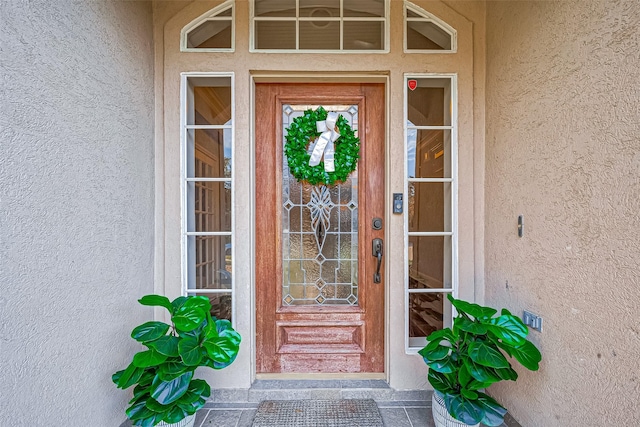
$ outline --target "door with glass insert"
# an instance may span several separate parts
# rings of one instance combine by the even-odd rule
[[[384,237],[384,228],[373,227],[374,218],[384,219],[384,123],[384,86],[380,84],[256,84],[256,319],[256,373],[381,373],[384,369],[384,265],[373,253],[373,241]],[[319,106],[342,115],[356,132],[361,144],[358,166],[345,182],[329,186],[300,182],[290,173],[283,149],[287,130],[294,119]],[[373,280],[379,269],[380,281]]]

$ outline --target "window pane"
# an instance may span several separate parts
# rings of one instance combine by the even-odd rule
[[[384,0],[344,0],[344,17],[385,17],[385,4]]]
[[[407,83],[409,87],[408,96],[408,119],[411,124],[415,126],[451,126],[451,80],[443,78],[421,78],[419,79],[409,79]]]
[[[190,275],[194,279],[189,282],[193,289],[231,289],[232,282],[231,277],[232,267],[231,240],[231,236],[188,236],[188,242],[195,261]]]
[[[193,200],[193,205],[187,219],[188,232],[222,232],[231,231],[231,182],[198,182],[187,182],[187,189],[189,200]]]
[[[231,41],[232,31],[232,20],[211,20],[203,23],[191,31],[187,35],[187,48],[194,48],[225,49],[230,49],[232,45]]]
[[[257,49],[296,49],[296,23],[293,21],[255,21],[256,31],[255,40]]]
[[[200,293],[189,293],[189,295],[198,295],[207,297],[210,301],[211,305],[211,310],[210,312],[212,316],[218,319],[223,319],[232,320],[232,298],[231,293],[218,293],[214,294]]]
[[[422,231],[423,232],[451,232],[451,226],[450,218],[451,208],[451,183],[418,183],[410,182],[408,186],[408,204],[409,216],[408,220],[410,232]]]
[[[232,130],[228,128],[223,129],[191,129],[187,131],[187,147],[189,159],[187,175],[188,178],[198,177],[209,178],[231,178],[231,148]]]
[[[426,21],[407,21],[407,49],[420,50],[451,50],[451,36],[439,26],[432,22]]]
[[[316,0],[299,0],[300,14],[299,12],[300,17],[307,17],[324,18],[333,17],[340,18],[340,0],[325,0],[320,3]]]
[[[451,178],[451,131],[447,130],[421,130],[408,128],[407,131],[407,156],[408,178]]]
[[[296,17],[296,0],[255,0],[255,16],[260,17]]]
[[[451,288],[451,266],[452,262],[451,257],[452,252],[451,247],[451,236],[409,236],[408,256],[409,268],[409,289],[447,289]]]
[[[189,117],[188,124],[205,125],[218,125],[231,124],[231,79],[227,77],[221,78],[213,78],[193,79],[196,83],[192,85],[193,89],[193,104],[194,106],[193,117]]]
[[[444,311],[444,295],[441,293],[409,293],[409,338],[425,337],[437,330],[443,329],[444,325],[443,319]]]
[[[344,29],[344,50],[382,50],[384,46],[384,21],[346,21],[343,23]]]
[[[299,23],[300,33],[300,49],[309,50],[336,50],[340,49],[340,25],[339,21],[302,21]]]

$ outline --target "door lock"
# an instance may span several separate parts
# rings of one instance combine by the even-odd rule
[[[374,283],[380,283],[381,281],[380,273],[381,263],[383,252],[383,240],[380,238],[374,238],[372,241],[372,252],[373,256],[377,258],[377,263],[376,272],[374,273],[373,280]]]

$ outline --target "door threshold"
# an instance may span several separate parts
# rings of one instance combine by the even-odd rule
[[[353,380],[387,380],[386,373],[256,373],[256,380],[334,380],[338,379]]]

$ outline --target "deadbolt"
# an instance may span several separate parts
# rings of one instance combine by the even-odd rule
[[[382,228],[382,220],[383,219],[375,217],[377,218],[373,218],[372,222],[372,226],[373,230],[381,230]]]

